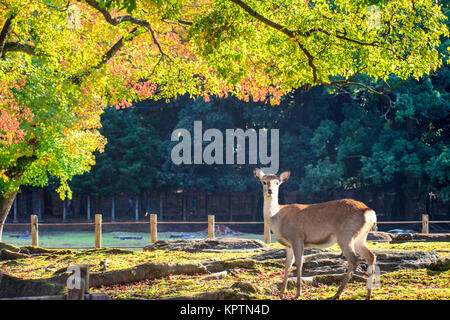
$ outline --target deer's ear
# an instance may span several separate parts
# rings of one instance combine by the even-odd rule
[[[264,174],[262,170],[258,168],[255,168],[253,171],[255,178],[261,181],[262,177],[263,179]]]
[[[291,171],[290,173],[290,171],[285,171],[281,173],[280,178],[280,183],[282,183],[288,180],[290,176]]]

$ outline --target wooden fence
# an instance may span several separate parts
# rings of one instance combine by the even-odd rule
[[[31,215],[31,219],[30,223],[5,223],[4,226],[30,226],[31,240],[33,246],[38,246],[39,242],[38,233],[39,226],[84,226],[95,225],[95,235],[94,248],[102,248],[102,225],[121,225],[144,224],[150,224],[150,242],[151,244],[156,242],[158,237],[157,232],[157,226],[165,224],[208,224],[208,238],[211,239],[215,238],[215,224],[236,224],[234,225],[264,224],[264,243],[271,243],[271,235],[269,226],[264,222],[215,222],[215,215],[208,215],[208,221],[157,221],[157,214],[150,214],[149,221],[119,222],[102,222],[102,214],[96,214],[94,222],[76,223],[44,223],[38,224],[38,215]],[[376,224],[422,224],[422,233],[427,234],[429,233],[429,224],[436,223],[450,223],[450,221],[429,221],[429,217],[426,213],[422,215],[422,220],[410,221],[380,221]]]

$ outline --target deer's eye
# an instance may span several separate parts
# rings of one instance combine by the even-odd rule
[[[266,185],[267,184],[264,180],[263,183],[263,185]]]

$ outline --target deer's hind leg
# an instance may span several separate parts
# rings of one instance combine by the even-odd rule
[[[344,277],[336,293],[331,299],[339,299],[339,298],[348,282],[352,278],[353,274],[357,267],[358,259],[355,251],[353,242],[350,242],[346,245],[342,244],[344,243],[339,243],[343,253],[346,258],[348,263],[348,267],[347,272]]]
[[[367,293],[365,299],[368,300],[371,298],[371,293],[372,289],[374,280],[375,269],[376,257],[374,253],[367,247],[366,240],[367,235],[365,235],[365,236],[357,240],[355,244],[355,248],[357,253],[365,260],[368,266],[367,272],[369,277],[368,279],[367,286]]]

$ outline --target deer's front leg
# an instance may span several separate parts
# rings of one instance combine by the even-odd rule
[[[302,240],[299,240],[294,243],[292,248],[293,250],[295,260],[297,268],[297,292],[295,298],[296,299],[300,297],[301,293],[301,278],[302,270],[303,258],[304,244]]]
[[[288,248],[290,247],[286,248],[286,257],[284,273],[284,277],[280,294],[281,299],[283,298],[286,290],[288,278],[290,272],[290,268],[291,268],[294,261],[294,256],[292,248]]]

